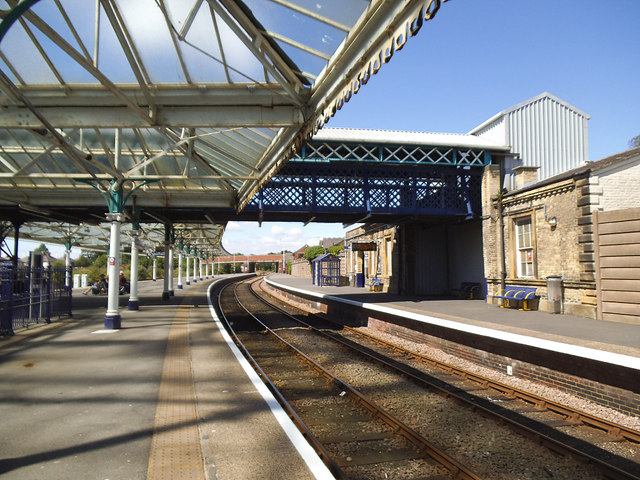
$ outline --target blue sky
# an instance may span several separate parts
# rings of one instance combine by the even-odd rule
[[[443,4],[435,19],[429,22],[380,71],[327,125],[331,127],[343,127],[465,133],[500,111],[547,91],[589,114],[589,142],[590,160],[596,160],[627,149],[629,140],[640,133],[640,30],[640,0],[616,0],[609,2],[590,0],[508,0],[452,0]],[[228,251],[257,254],[286,249],[294,250],[305,244],[314,245],[323,237],[344,236],[344,229],[339,224],[309,224],[264,223],[260,229],[257,224],[230,222],[222,242]]]
[[[438,132],[465,133],[500,111],[547,91],[589,114],[589,142],[590,160],[596,160],[627,149],[629,140],[640,133],[640,4],[639,0],[617,0],[610,2],[587,0],[538,1],[510,0],[452,0],[443,4],[435,19],[425,25],[417,37],[409,39],[403,50],[395,54],[391,60],[326,126]],[[230,223],[222,242],[228,250],[246,253],[264,253],[284,248],[294,250],[305,244],[314,245],[324,236],[341,237],[345,231],[339,224],[303,224],[266,223],[260,228],[255,224]]]

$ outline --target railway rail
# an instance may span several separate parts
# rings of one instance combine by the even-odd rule
[[[629,444],[637,448],[640,435],[635,431],[621,427],[499,383],[433,360],[367,334],[357,329],[337,325],[324,316],[302,314],[292,307],[282,305],[287,311],[263,300],[264,304],[279,311],[278,327],[291,327],[294,322],[350,349],[354,349],[370,363],[374,361],[401,374],[430,392],[435,392],[460,405],[468,405],[475,416],[497,419],[502,424],[508,424],[511,429],[561,455],[569,454],[598,468],[606,478],[623,479],[640,479],[640,466],[634,458],[625,458],[618,453],[622,450],[634,452],[634,448],[620,448],[621,444]],[[585,429],[595,429],[606,437],[606,443],[615,446],[609,451],[593,445],[578,434],[568,433],[566,429]],[[262,307],[254,305],[250,309],[258,310],[272,319],[276,317],[272,309],[270,314]],[[553,475],[552,469],[546,469],[549,478]],[[414,366],[416,361],[420,363],[421,367]]]
[[[477,480],[481,478],[437,448],[413,430],[376,405],[350,386],[286,341],[264,322],[250,313],[238,298],[238,285],[227,285],[219,295],[219,306],[225,320],[232,328],[232,333],[237,343],[292,419],[337,478],[394,478],[403,471],[420,472],[422,477],[435,480],[448,478]]]

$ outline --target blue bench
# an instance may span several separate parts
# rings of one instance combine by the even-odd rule
[[[480,284],[473,282],[462,282],[459,289],[453,289],[453,292],[457,292],[459,298],[464,299],[470,299],[479,298],[480,288]]]
[[[381,291],[382,289],[382,280],[378,278],[373,278],[368,281],[365,285],[368,286],[370,291]]]
[[[506,286],[505,289],[498,291],[496,295],[493,295],[494,298],[499,298],[504,300],[503,304],[501,308],[509,307],[513,306],[517,307],[521,301],[524,307],[519,310],[532,310],[529,306],[529,302],[535,299],[537,287],[510,286]]]

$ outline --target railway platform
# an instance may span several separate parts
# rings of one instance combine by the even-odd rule
[[[19,331],[12,337],[0,339],[0,476],[4,479],[219,479],[295,479],[332,478],[268,393],[260,381],[250,376],[212,317],[206,294],[211,279],[181,289],[168,301],[161,301],[162,282],[140,281],[140,311],[126,310],[126,296],[121,297],[122,329],[104,331],[105,296],[83,296],[78,288],[73,294],[73,317],[56,320],[50,324]]]
[[[556,386],[568,392],[637,416],[640,412],[640,386],[637,381],[640,370],[640,327],[636,325],[595,320],[577,316],[535,311],[522,311],[489,305],[483,300],[436,299],[425,297],[410,298],[348,286],[315,286],[310,279],[280,274],[273,274],[267,277],[267,283],[291,301],[328,313],[354,325],[365,325],[439,348],[448,353],[465,358],[503,373]]]
[[[310,279],[281,274],[273,274],[268,277],[271,282],[282,286],[336,298],[357,305],[375,305],[403,312],[408,316],[413,313],[454,322],[463,328],[472,326],[486,328],[488,334],[510,333],[541,340],[545,340],[607,352],[640,358],[640,327],[636,325],[601,321],[573,315],[555,314],[539,311],[523,311],[489,305],[483,300],[466,300],[436,299],[425,297],[411,298],[392,294],[373,292],[366,289],[347,286],[314,286]]]

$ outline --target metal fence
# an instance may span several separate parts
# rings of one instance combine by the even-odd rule
[[[72,316],[71,286],[65,286],[65,280],[67,273],[67,268],[37,267],[21,266],[15,267],[10,262],[0,266],[0,335],[13,335],[15,330],[43,322],[50,323],[52,317],[66,315]],[[72,277],[70,270],[68,279]]]

